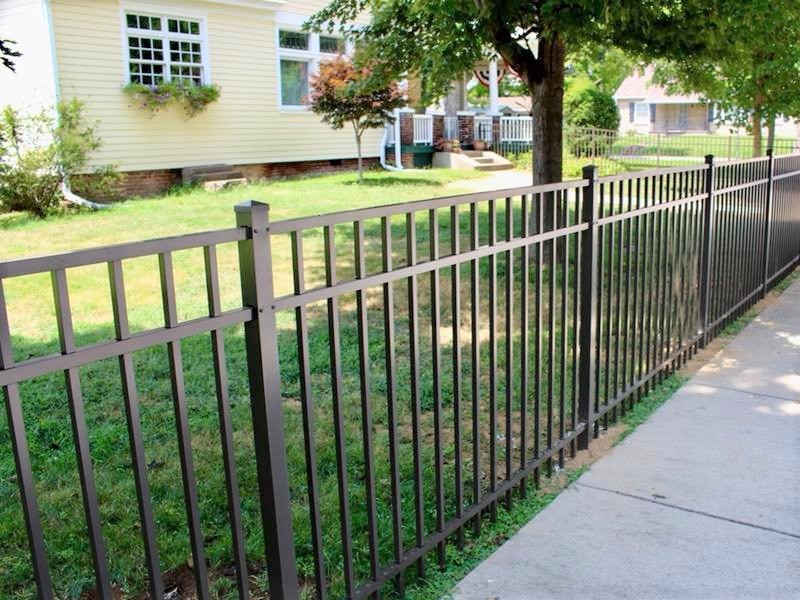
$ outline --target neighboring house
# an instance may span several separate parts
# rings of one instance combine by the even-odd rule
[[[0,68],[0,106],[11,104],[27,109],[52,105],[56,98],[83,100],[88,121],[96,123],[103,146],[93,157],[93,165],[115,163],[126,176],[126,193],[156,192],[180,181],[182,168],[226,163],[251,179],[353,166],[356,149],[351,130],[333,131],[305,106],[310,77],[318,62],[344,49],[343,40],[335,35],[320,35],[301,32],[303,21],[327,4],[327,0],[172,0],[168,2],[124,0],[1,0],[0,19],[3,36],[15,39],[23,56],[16,60],[17,74]],[[152,115],[139,107],[121,89],[131,80],[147,84],[169,81],[215,83],[221,87],[220,99],[191,120],[177,106]],[[377,157],[382,131],[367,131],[364,144],[366,157]]]
[[[643,71],[635,72],[624,80],[613,96],[620,112],[620,124],[619,128],[621,132],[635,131],[639,133],[697,133],[715,131],[713,106],[703,102],[698,94],[669,94],[666,89],[652,82],[653,68],[649,67]]]
[[[504,116],[530,116],[532,103],[530,96],[520,96],[502,97],[501,95],[498,99],[499,112]]]
[[[669,94],[666,89],[652,82],[653,68],[648,66],[644,71],[636,71],[624,80],[613,96],[620,112],[620,124],[619,129],[621,133],[633,131],[644,134],[651,133],[699,133],[714,132],[736,135],[743,135],[747,133],[745,129],[728,124],[715,110],[713,105],[703,102],[699,94]],[[800,138],[800,124],[792,118],[778,117],[775,130],[777,138]]]

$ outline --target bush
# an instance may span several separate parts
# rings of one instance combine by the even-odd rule
[[[68,181],[70,176],[85,171],[91,153],[99,148],[101,144],[92,126],[85,125],[82,118],[83,106],[81,102],[73,100],[69,102],[60,103],[53,109],[45,109],[35,114],[25,115],[11,107],[6,107],[0,116],[0,209],[7,211],[26,211],[42,218],[57,209],[63,199],[62,184]],[[114,167],[105,166],[93,171],[100,185],[111,186],[118,176]]]
[[[620,121],[619,112],[613,97],[592,87],[582,87],[576,91],[567,94],[565,100],[565,129],[569,132],[567,148],[570,153],[575,156],[584,156],[603,153],[614,141],[616,133],[597,136],[593,136],[591,132],[583,131],[587,128],[597,128],[616,132]]]

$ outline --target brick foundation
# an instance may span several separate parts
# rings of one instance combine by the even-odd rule
[[[146,196],[160,193],[172,187],[181,183],[181,169],[163,169],[161,170],[153,170],[131,171],[121,173],[121,180],[119,184],[114,187],[115,193],[118,198],[124,198],[132,196]]]
[[[240,165],[232,165],[233,170],[242,172],[249,181],[257,181],[263,179],[274,179],[301,175],[320,174],[354,170],[357,168],[357,159],[353,158],[345,159],[271,163]],[[115,187],[117,198],[124,198],[134,196],[145,196],[161,193],[172,187],[181,183],[181,169],[161,169],[157,170],[129,171],[121,173],[122,179],[119,185]],[[379,159],[375,157],[368,157],[363,159],[364,168],[369,168],[379,164]]]

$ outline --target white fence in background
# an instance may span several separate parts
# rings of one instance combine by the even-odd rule
[[[457,116],[444,116],[444,129],[443,133],[446,140],[454,140],[460,138],[460,134]]]
[[[532,116],[518,116],[516,117],[501,117],[500,122],[500,142],[526,142],[530,143],[532,139]]]
[[[395,141],[395,123],[385,123],[386,137],[386,146],[393,145]]]
[[[491,116],[476,116],[474,119],[474,139],[484,140],[485,141],[491,143],[493,139],[493,120]]]
[[[413,144],[422,144],[433,145],[433,115],[415,115],[413,117]]]

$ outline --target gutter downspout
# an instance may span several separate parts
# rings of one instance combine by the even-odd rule
[[[50,0],[42,0],[42,7],[50,50],[53,88],[53,95],[56,105],[61,101],[60,86],[57,57],[55,46],[55,37]],[[90,208],[94,210],[109,208],[108,204],[102,204],[88,200],[77,195],[71,190],[67,179],[65,177],[61,183],[61,190],[65,200],[71,203]],[[56,123],[58,122],[58,111],[56,107],[54,118]]]
[[[384,127],[383,135],[381,140],[380,151],[380,165],[386,170],[395,171],[399,171],[403,170],[400,158],[401,155],[399,143],[400,136],[399,129],[399,110],[395,109],[395,119],[393,125],[395,133],[394,139],[395,161],[395,165],[389,165],[386,161],[386,144],[388,140],[388,128]]]

